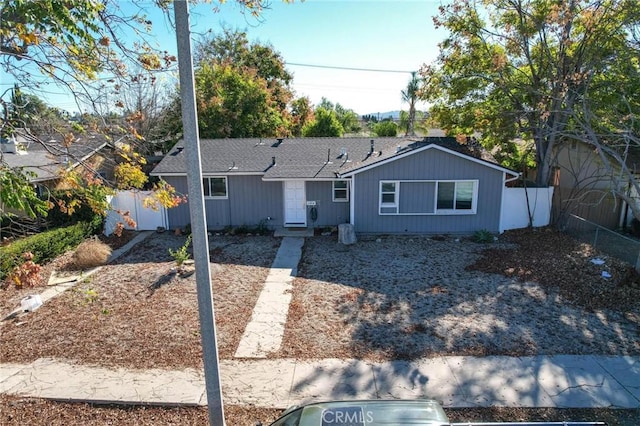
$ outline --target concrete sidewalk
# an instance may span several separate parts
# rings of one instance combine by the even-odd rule
[[[299,361],[292,359],[254,360],[224,360],[220,364],[225,404],[280,408],[311,400],[353,399],[430,398],[438,400],[445,407],[487,407],[492,406],[582,408],[587,407],[640,408],[640,357],[575,356],[559,355],[531,357],[441,357],[417,360],[376,363],[353,360],[326,359],[311,361]],[[70,364],[50,359],[41,359],[29,364],[0,364],[0,393],[63,400],[135,404],[206,405],[203,373],[192,369],[181,371],[112,369]]]

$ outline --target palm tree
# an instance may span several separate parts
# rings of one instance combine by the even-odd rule
[[[405,136],[415,136],[415,131],[414,127],[415,119],[416,114],[415,105],[417,101],[418,93],[420,86],[420,81],[418,77],[416,72],[412,72],[412,77],[408,84],[406,89],[401,91],[402,97],[403,102],[409,103],[409,114]]]

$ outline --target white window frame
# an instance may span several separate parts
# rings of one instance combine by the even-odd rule
[[[399,206],[399,193],[400,181],[382,180],[379,183],[379,214],[384,215],[397,215]],[[383,202],[383,195],[392,193],[394,194],[394,203]],[[394,184],[394,192],[383,192],[383,184]],[[389,209],[395,208],[395,213],[390,213],[388,212],[382,213],[382,208]]]
[[[228,199],[228,180],[226,176],[203,176],[203,195],[205,190],[204,186],[206,181],[209,188],[209,194],[213,193],[212,192],[212,186],[211,179],[223,179],[225,184],[225,196],[204,195],[204,199]]]
[[[477,203],[479,180],[475,179],[462,179],[458,180],[383,180],[379,181],[379,199],[378,214],[382,216],[386,215],[403,216],[450,215],[470,215],[477,214]],[[400,187],[403,182],[412,183],[434,183],[435,186],[432,212],[421,212],[403,213],[399,211],[401,191]],[[454,191],[453,209],[437,209],[438,193],[438,184],[441,182],[455,182]],[[472,205],[471,209],[455,209],[456,202],[457,183],[465,183],[468,182],[473,183]],[[392,183],[395,185],[394,198],[394,203],[382,203],[382,195],[383,197],[382,186],[387,183]],[[395,211],[381,211],[384,210],[395,209]]]
[[[332,201],[335,202],[349,202],[350,192],[349,190],[350,186],[349,180],[335,180],[333,181],[332,182]],[[344,198],[340,197],[336,197],[336,191],[343,191],[345,192],[345,196]],[[339,182],[345,184],[345,188],[336,188],[335,184]]]

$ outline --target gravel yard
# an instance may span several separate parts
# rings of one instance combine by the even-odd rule
[[[406,359],[444,354],[461,355],[608,354],[639,355],[640,291],[637,278],[625,264],[605,257],[605,266],[592,265],[589,260],[598,255],[588,247],[554,231],[507,232],[494,244],[478,244],[449,236],[431,237],[388,236],[363,238],[353,246],[338,245],[336,235],[307,238],[293,292],[282,348],[271,357],[320,358],[360,358],[370,360]],[[199,368],[202,364],[194,277],[181,278],[169,273],[173,263],[167,249],[181,247],[186,237],[167,234],[154,234],[127,254],[30,315],[3,323],[0,362],[29,362],[42,357],[56,357],[83,363],[134,368]],[[232,358],[280,243],[280,239],[258,236],[212,236],[210,250],[220,357]],[[13,308],[23,293],[10,289],[1,292],[6,313]],[[599,275],[604,266],[613,276],[607,280]]]
[[[636,355],[640,353],[639,318],[639,291],[636,276],[621,262],[606,257],[606,265],[613,276],[608,280],[601,277],[600,272],[590,261],[596,254],[590,248],[554,231],[509,232],[494,244],[479,244],[453,237],[416,237],[394,236],[363,239],[353,246],[341,246],[331,237],[317,237],[306,241],[298,278],[294,282],[294,293],[282,348],[274,357],[317,358],[357,358],[373,360],[406,359],[444,355],[488,355],[591,354]],[[598,295],[589,294],[594,288]],[[584,306],[588,302],[598,306]]]
[[[169,271],[174,265],[167,248],[177,249],[186,239],[166,233],[152,235],[114,263],[103,267],[100,271],[64,294],[48,302],[35,312],[17,320],[2,324],[2,344],[0,348],[0,362],[28,362],[43,357],[63,358],[77,362],[133,368],[178,368],[202,366],[195,277],[181,278]],[[212,284],[214,288],[219,349],[220,357],[232,358],[279,245],[279,241],[270,237],[220,237],[213,238],[210,244]],[[10,289],[3,292],[5,297],[14,299],[10,309],[19,303],[19,295]]]
[[[628,266],[552,230],[524,231],[507,232],[494,244],[478,244],[448,236],[426,237],[364,237],[354,246],[338,245],[336,236],[307,238],[296,280],[282,349],[271,356],[304,358],[357,357],[372,360],[401,359],[444,354],[467,355],[597,354],[640,355],[640,280]],[[31,314],[1,324],[0,362],[28,362],[41,357],[54,357],[84,363],[127,368],[180,368],[202,366],[194,277],[180,278],[170,272],[173,262],[166,249],[181,247],[186,237],[156,233],[115,262]],[[211,264],[220,357],[232,357],[280,243],[279,238],[252,236],[215,236],[210,241]],[[0,395],[0,424],[205,424],[208,413],[202,408],[131,407],[65,403]],[[638,425],[640,410],[494,408],[490,409],[457,409],[446,412],[452,421],[518,421],[603,420],[619,426]],[[225,406],[228,425],[252,425],[259,420],[269,423],[281,410]],[[6,315],[27,294],[38,292],[44,288],[17,290],[10,288],[1,292],[0,307]],[[69,253],[43,268],[43,284],[53,268],[64,269],[70,257]],[[597,256],[605,260],[603,267],[589,261]],[[613,276],[608,280],[600,275],[605,269]]]

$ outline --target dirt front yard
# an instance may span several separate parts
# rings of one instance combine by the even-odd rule
[[[637,276],[624,264],[594,252],[588,247],[552,230],[508,232],[493,244],[478,244],[453,237],[365,237],[353,246],[338,245],[336,236],[307,238],[296,279],[282,348],[273,357],[319,358],[406,359],[446,354],[459,355],[607,354],[640,355],[640,293]],[[45,356],[83,363],[134,368],[200,368],[202,364],[194,277],[181,278],[169,273],[173,263],[167,249],[181,246],[186,238],[168,234],[154,234],[120,259],[31,314],[1,326],[0,362],[28,362]],[[212,276],[220,357],[232,358],[279,246],[280,239],[257,236],[213,236],[210,244]],[[4,305],[15,305],[17,294],[8,289],[2,293]],[[605,265],[593,265],[592,258],[601,257]],[[605,269],[613,276],[607,279],[600,274]]]
[[[490,355],[591,354],[636,355],[640,353],[640,303],[637,276],[623,263],[594,252],[590,248],[554,230],[508,232],[493,244],[479,244],[453,237],[376,237],[363,239],[353,246],[340,246],[331,237],[310,239],[305,244],[299,276],[294,283],[294,294],[283,346],[277,357],[313,358],[318,357],[354,358],[377,360],[407,359],[440,355]],[[597,257],[604,259],[606,264],[597,266],[590,261]],[[611,278],[602,278],[603,269],[612,274]]]
[[[451,237],[366,237],[353,246],[338,246],[335,236],[307,238],[294,289],[283,347],[273,357],[321,358],[328,357],[358,357],[374,360],[454,354],[505,354],[512,355],[565,353],[639,355],[640,332],[640,289],[638,278],[627,265],[592,251],[590,247],[551,230],[507,232],[496,243],[483,245]],[[54,357],[75,362],[127,368],[202,368],[194,276],[182,279],[170,273],[173,262],[167,251],[181,246],[186,238],[168,234],[154,234],[117,261],[29,315],[0,325],[0,362],[28,362],[43,357]],[[215,236],[210,239],[211,269],[221,358],[232,358],[279,245],[279,238],[251,236]],[[206,424],[207,414],[205,408],[122,407],[63,403],[0,394],[0,424],[82,425],[87,424]],[[621,426],[638,425],[640,410],[491,408],[446,410],[452,421],[519,421],[602,420]],[[225,406],[228,425],[250,425],[275,419],[281,410]],[[0,307],[6,315],[23,296],[44,288],[19,290],[8,289],[1,292]],[[43,268],[44,275],[68,262],[68,255]],[[590,263],[595,257],[605,260],[604,266]],[[603,269],[612,275],[603,279]]]
[[[198,318],[195,276],[183,278],[171,273],[174,263],[168,252],[169,248],[176,249],[185,243],[186,238],[165,233],[152,235],[114,263],[104,266],[100,271],[72,289],[53,299],[31,314],[3,325],[1,331],[0,362],[28,362],[43,357],[53,357],[83,363],[134,368],[167,368],[202,367],[200,334]],[[232,357],[279,246],[279,240],[269,237],[219,237],[212,238],[210,245],[212,279],[220,355],[224,358]],[[20,300],[12,289],[2,292],[7,306],[12,297],[11,309]]]

